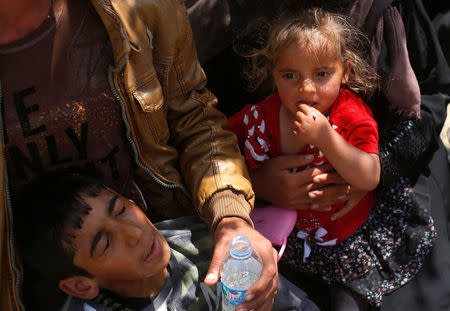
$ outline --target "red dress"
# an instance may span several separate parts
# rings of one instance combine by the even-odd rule
[[[246,106],[228,120],[228,129],[232,130],[238,137],[239,144],[244,153],[249,169],[258,168],[264,160],[281,155],[280,144],[280,127],[279,122],[280,100],[277,92],[259,103]],[[337,98],[330,109],[328,117],[333,128],[347,141],[354,146],[363,151],[370,153],[378,154],[378,137],[377,124],[369,107],[356,95],[349,90],[341,89]],[[297,228],[309,234],[315,233],[318,228],[324,228],[328,233],[321,237],[324,241],[334,240],[338,243],[356,231],[365,221],[375,201],[375,196],[373,192],[369,192],[350,212],[335,221],[331,221],[330,216],[345,204],[335,204],[329,212],[298,211]],[[307,144],[298,154],[314,154],[315,158],[308,167],[327,163],[326,159],[317,147]]]

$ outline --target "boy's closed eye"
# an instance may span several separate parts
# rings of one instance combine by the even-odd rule
[[[91,244],[90,255],[92,257],[96,257],[100,256],[105,253],[105,252],[109,246],[109,240],[107,235],[104,231],[101,231],[97,232],[93,239]]]
[[[101,255],[103,255],[107,250],[109,248],[110,242],[108,235],[109,234],[105,234],[103,235],[104,237],[104,245]]]
[[[110,240],[109,239],[108,234],[103,231],[98,231],[95,235],[91,242],[90,255],[91,257],[103,255],[107,250],[110,244]],[[108,204],[107,212],[109,216],[117,217],[125,213],[126,209],[125,204],[121,204],[120,195],[114,195],[111,199]],[[97,252],[98,249],[102,251],[99,255]]]
[[[126,207],[125,205],[122,205],[122,207],[115,210],[118,210],[117,214],[116,215],[116,216],[120,216],[125,213]]]

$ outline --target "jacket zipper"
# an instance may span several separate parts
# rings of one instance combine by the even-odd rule
[[[192,196],[182,184],[170,184],[166,183],[158,178],[152,171],[139,160],[137,149],[135,143],[131,137],[130,131],[131,132],[129,123],[127,117],[126,118],[125,104],[118,92],[114,84],[113,77],[113,73],[117,72],[122,69],[125,64],[128,60],[128,55],[125,55],[116,67],[110,66],[108,72],[108,82],[113,93],[113,94],[119,103],[121,107],[122,118],[124,122],[126,130],[126,136],[127,140],[132,148],[134,155],[134,159],[137,165],[145,171],[149,175],[153,178],[152,179],[162,186],[169,189],[173,189],[178,188],[192,201]],[[96,0],[99,5],[109,14],[114,17],[115,21],[119,21],[120,19],[115,11],[110,8],[106,3],[101,0]],[[125,37],[128,41],[128,35],[121,25],[121,35]]]
[[[4,180],[6,196],[6,201],[10,228],[9,233],[9,239],[10,243],[12,267],[16,276],[16,282],[15,287],[16,291],[16,300],[21,310],[26,310],[21,300],[17,295],[20,292],[21,276],[16,265],[15,246],[14,242],[13,225],[13,217],[9,187],[8,175],[6,159],[5,152],[3,155],[2,162],[4,170]],[[2,109],[1,108],[3,104],[2,99],[2,86],[0,80],[0,133],[1,145],[5,147],[4,142],[3,114],[1,113]]]
[[[157,176],[146,166],[139,160],[138,153],[135,143],[131,137],[131,131],[129,123],[127,117],[126,118],[125,104],[123,100],[120,96],[114,84],[113,79],[113,74],[121,69],[129,58],[126,55],[122,60],[117,67],[110,67],[108,71],[108,81],[111,89],[115,97],[119,103],[121,107],[122,118],[124,122],[126,130],[126,136],[127,140],[132,148],[134,155],[134,159],[138,166],[144,170],[147,174],[151,176],[153,180],[157,182],[160,185],[166,188],[173,189],[177,188],[183,191],[183,192],[192,202],[192,196],[182,184],[170,184],[163,181]]]

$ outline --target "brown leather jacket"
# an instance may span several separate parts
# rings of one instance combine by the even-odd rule
[[[226,117],[214,108],[217,101],[213,94],[205,88],[206,78],[198,60],[185,7],[180,0],[113,1],[105,0],[91,0],[108,32],[113,48],[115,67],[110,70],[108,78],[113,92],[122,105],[128,138],[135,152],[139,175],[144,178],[152,178],[162,185],[171,188],[179,188],[187,194],[193,194],[193,202],[199,213],[210,225],[229,212],[225,210],[212,210],[210,204],[206,204],[213,194],[224,189],[233,189],[243,194],[250,204],[247,208],[233,210],[232,215],[248,219],[254,196],[246,168],[238,148],[234,134],[224,130],[226,123]],[[0,286],[0,311],[22,310],[20,297],[22,275],[19,261],[14,251],[14,240],[11,230],[12,218],[7,181],[6,163],[2,143],[0,157],[4,164],[0,166],[0,186],[2,191],[0,213],[1,281]],[[0,119],[0,133],[3,139],[3,133]]]

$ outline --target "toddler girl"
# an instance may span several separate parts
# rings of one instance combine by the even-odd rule
[[[296,226],[289,236],[288,244],[283,261],[299,271],[319,275],[326,281],[344,284],[363,296],[370,304],[379,305],[383,295],[402,285],[415,274],[430,246],[426,241],[416,241],[415,249],[398,260],[390,258],[403,237],[409,202],[405,183],[399,183],[388,200],[383,196],[375,197],[373,190],[378,184],[380,177],[380,164],[378,156],[378,139],[377,124],[370,109],[357,94],[368,96],[377,88],[377,75],[364,59],[362,54],[363,38],[361,33],[347,22],[345,17],[318,9],[311,9],[298,16],[281,19],[271,32],[266,46],[252,55],[254,74],[257,84],[271,76],[277,91],[262,102],[246,106],[229,120],[228,126],[237,136],[249,169],[256,169],[268,158],[289,154],[313,154],[315,159],[308,167],[329,162],[347,183],[348,193],[354,188],[370,191],[349,213],[335,220],[330,216],[344,205],[333,205],[328,211],[298,210]],[[434,234],[431,221],[423,227]]]

